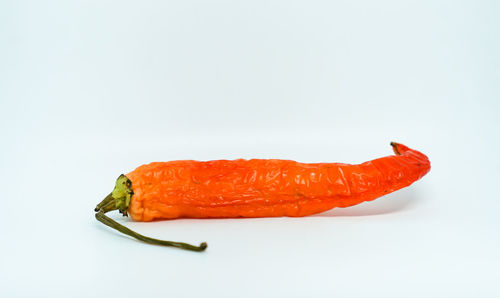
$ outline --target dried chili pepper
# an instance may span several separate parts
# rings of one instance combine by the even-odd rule
[[[148,221],[179,218],[225,218],[248,217],[274,217],[283,216],[300,217],[322,212],[337,207],[346,207],[369,201],[409,185],[424,176],[430,169],[430,161],[424,154],[400,144],[391,142],[395,155],[380,158],[356,165],[336,163],[312,163],[308,164],[287,160],[270,159],[197,161],[189,160],[162,162],[156,162],[141,166],[129,173],[118,178],[114,190],[95,208],[97,220],[123,233],[145,242],[197,251],[202,251],[207,247],[206,243],[196,246],[183,243],[153,239],[134,232],[106,216],[106,212],[118,210],[124,215],[130,214],[135,221]]]

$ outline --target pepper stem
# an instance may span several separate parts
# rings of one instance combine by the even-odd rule
[[[204,242],[197,246],[192,245],[185,243],[161,240],[148,237],[135,232],[115,221],[104,214],[110,211],[119,210],[126,217],[127,212],[133,192],[131,188],[131,181],[123,174],[118,177],[115,187],[112,193],[105,198],[102,202],[97,205],[94,211],[96,212],[95,216],[98,221],[122,233],[130,236],[136,239],[147,243],[165,246],[170,246],[192,251],[203,251],[207,248],[207,244]]]

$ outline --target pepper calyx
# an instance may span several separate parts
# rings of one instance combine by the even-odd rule
[[[127,212],[133,193],[131,186],[132,186],[132,182],[123,174],[118,177],[116,182],[115,187],[111,194],[114,199],[116,209],[125,216],[128,216]]]
[[[133,193],[132,188],[132,182],[126,176],[122,174],[117,179],[113,191],[100,203],[96,207],[94,211],[97,212],[101,211],[108,212],[113,210],[117,210],[125,216],[128,216],[128,213],[127,213]]]

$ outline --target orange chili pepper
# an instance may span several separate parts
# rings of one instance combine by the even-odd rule
[[[207,247],[206,243],[196,246],[178,242],[166,241],[150,238],[136,233],[107,217],[105,213],[112,210],[118,210],[125,215],[130,214],[135,221],[148,221],[179,218],[214,218],[304,216],[322,212],[337,207],[346,207],[369,201],[407,186],[424,176],[430,169],[430,161],[424,154],[400,144],[392,142],[391,144],[396,155],[380,158],[357,165],[334,163],[312,163],[308,164],[287,160],[269,159],[197,161],[187,160],[164,162],[156,162],[141,166],[126,175],[121,175],[117,180],[115,188],[96,208],[96,218],[105,224],[137,239],[150,243],[177,247],[190,250],[201,251]]]

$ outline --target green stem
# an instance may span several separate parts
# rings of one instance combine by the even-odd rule
[[[96,206],[95,210],[96,214],[95,215],[96,219],[106,225],[122,233],[130,236],[136,239],[147,243],[165,246],[170,246],[192,251],[203,251],[207,248],[207,244],[204,242],[198,246],[194,246],[186,243],[161,240],[148,237],[135,232],[115,221],[104,214],[110,211],[119,210],[126,217],[127,212],[133,192],[131,186],[131,182],[125,175],[121,175],[116,182],[115,188],[111,194],[106,197],[103,201]]]
[[[122,233],[130,236],[139,240],[147,243],[160,245],[165,246],[170,246],[179,248],[187,250],[200,252],[205,250],[207,248],[207,244],[204,242],[197,246],[191,245],[186,243],[169,241],[161,240],[148,237],[135,232],[106,216],[103,209],[95,214],[96,219],[106,225]]]
[[[112,193],[110,193],[102,202],[98,204],[94,210],[96,212],[97,212],[104,206],[110,202],[115,198],[112,197]]]

